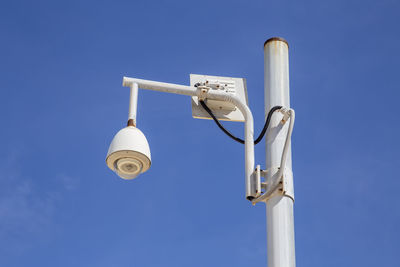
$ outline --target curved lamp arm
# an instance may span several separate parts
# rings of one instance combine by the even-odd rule
[[[244,117],[245,129],[245,174],[246,196],[247,199],[256,197],[255,189],[252,185],[252,175],[254,171],[255,164],[254,153],[254,125],[252,113],[248,106],[237,97],[223,91],[211,90],[213,89],[205,90],[200,88],[189,86],[167,83],[153,81],[133,78],[125,77],[123,79],[123,86],[130,87],[131,89],[137,86],[139,88],[156,91],[192,96],[204,97],[209,99],[229,102],[233,104],[240,110]]]

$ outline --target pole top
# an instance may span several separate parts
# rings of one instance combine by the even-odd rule
[[[275,41],[281,41],[285,43],[286,43],[286,44],[289,48],[289,44],[288,43],[284,38],[280,37],[273,37],[265,41],[264,46],[265,48],[265,46],[268,42]]]

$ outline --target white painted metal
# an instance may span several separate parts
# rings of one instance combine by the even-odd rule
[[[194,96],[197,92],[197,88],[190,86],[181,85],[168,83],[140,79],[125,77],[123,77],[123,86],[130,87],[131,87],[133,83],[137,83],[139,88],[144,89],[164,92],[177,94],[184,95]]]
[[[230,102],[236,105],[242,113],[244,117],[245,121],[245,176],[246,196],[247,199],[250,196],[254,197],[256,194],[255,189],[252,185],[252,175],[254,171],[255,164],[254,151],[254,126],[253,117],[251,112],[248,106],[235,96],[232,96],[223,92],[215,91],[213,90],[208,92],[207,96],[213,99]]]
[[[288,49],[287,43],[283,40],[278,38],[272,38],[264,44],[265,74],[265,117],[271,108],[278,105],[282,106],[287,109],[281,110],[283,116],[279,113],[274,113],[266,139],[266,170],[262,172],[265,176],[268,187],[272,194],[260,196],[256,193],[256,188],[260,193],[261,183],[253,184],[252,179],[254,167],[254,131],[252,114],[247,104],[247,94],[245,100],[230,90],[220,90],[218,81],[209,83],[209,86],[194,87],[192,82],[192,86],[188,86],[124,77],[122,85],[130,87],[137,86],[143,89],[186,95],[212,101],[208,104],[216,103],[217,108],[232,111],[232,107],[236,107],[241,113],[245,122],[245,167],[246,197],[260,197],[252,202],[266,201],[267,210],[267,225],[268,267],[295,267],[294,232],[293,207],[294,197],[290,141],[295,117],[294,111],[290,109],[289,92]],[[278,192],[279,180],[283,176],[282,192]],[[260,182],[260,170],[258,165],[258,171],[254,179]],[[283,121],[290,120],[290,123],[280,123]],[[140,164],[130,163],[141,168]],[[111,164],[110,168],[120,165]],[[121,166],[127,162],[121,161]],[[218,104],[219,100],[225,104]],[[131,104],[132,108],[137,103]],[[131,102],[133,97],[131,92]],[[150,160],[150,150],[148,159]]]
[[[295,267],[294,235],[293,206],[293,201],[291,198],[281,195],[271,198],[267,203],[267,247],[268,267]]]
[[[286,194],[277,194],[266,201],[267,211],[267,245],[268,267],[295,267],[294,231],[293,214],[293,198]],[[264,47],[265,81],[264,85],[265,93],[265,117],[273,106],[280,105],[287,108],[290,108],[289,91],[288,46],[286,42],[277,38],[273,38],[266,42]],[[266,161],[267,183],[275,180],[280,174],[281,161],[288,130],[290,124],[287,123],[282,126],[280,122],[282,118],[282,114],[274,114],[271,120],[270,129],[266,138]],[[283,172],[287,180],[292,181],[292,175],[291,148],[289,146]],[[294,112],[291,121],[291,125],[294,121]]]
[[[151,157],[149,145],[145,136],[137,127],[129,126],[120,130],[114,137],[109,148],[106,159],[107,166],[118,174],[122,179],[131,179],[136,178],[139,174],[149,170],[151,163]]]
[[[268,179],[268,190],[262,195],[253,200],[252,199],[253,204],[267,200],[273,195],[274,195],[279,188],[282,188],[283,194],[290,197],[294,200],[293,173],[292,175],[291,169],[287,168],[286,167],[287,158],[290,147],[291,135],[292,135],[295,118],[295,111],[292,109],[288,109],[282,108],[281,111],[284,115],[284,117],[280,122],[283,126],[290,117],[290,122],[288,130],[286,136],[283,151],[282,153],[279,167],[276,166],[269,169],[266,173],[266,179]],[[274,175],[272,176],[268,176],[268,172]],[[279,182],[282,182],[282,186],[280,186]]]
[[[207,99],[216,100],[232,103],[240,110],[244,117],[245,123],[245,175],[246,197],[251,196],[255,196],[255,190],[252,186],[251,180],[254,169],[254,126],[252,113],[246,103],[244,103],[240,97],[233,95],[221,90],[207,90],[191,86],[187,86],[175,84],[158,82],[133,78],[125,77],[123,79],[123,86],[131,87],[133,83],[137,83],[139,88],[163,92],[200,97],[206,96]]]
[[[228,93],[236,96],[240,98],[242,102],[248,104],[247,92],[246,85],[246,80],[242,78],[225,77],[217,76],[190,74],[190,81],[191,87],[198,83],[206,84],[205,85],[216,90],[224,91]],[[214,114],[219,120],[234,121],[244,121],[244,117],[239,109],[236,108],[236,106],[228,102],[224,102],[216,100],[207,99],[206,102],[207,106],[212,110]],[[211,117],[204,109],[199,103],[197,96],[193,96],[191,101],[192,105],[192,115],[194,118],[205,119],[212,119]]]
[[[132,119],[135,126],[137,123],[136,119],[137,109],[138,90],[138,84],[134,82],[130,88],[130,96],[129,115],[129,119]]]

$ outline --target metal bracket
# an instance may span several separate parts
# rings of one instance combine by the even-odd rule
[[[264,195],[269,195],[262,201],[266,201],[277,194],[288,196],[294,200],[293,179],[293,175],[291,171],[286,168],[282,176],[278,178],[273,176],[279,175],[279,167],[273,168],[269,170],[261,170],[258,164],[254,172],[256,197],[253,202],[254,206],[258,201],[256,200]],[[263,181],[261,177],[265,179]],[[279,179],[275,181],[275,179]]]
[[[229,96],[234,96],[240,99],[242,103],[248,104],[246,84],[245,79],[241,78],[237,78],[216,76],[192,74],[190,76],[190,82],[191,86],[208,90],[207,96],[210,91],[225,93]],[[229,101],[225,101],[206,98],[199,88],[195,96],[192,96],[192,117],[200,119],[213,119],[202,107],[199,102],[199,97],[206,103],[210,110],[212,110],[216,118],[219,120],[233,121],[244,122],[245,120],[244,116],[237,106]]]
[[[255,197],[259,197],[260,196],[265,192],[267,188],[267,184],[265,180],[266,175],[266,171],[261,169],[260,166],[261,165],[257,165],[255,170],[253,174],[255,184],[254,189],[255,187]],[[264,179],[264,181],[261,180],[261,177],[265,178]]]
[[[206,98],[208,91],[212,88],[203,85],[199,85],[197,86],[196,86],[198,91],[197,95],[199,100],[203,100],[203,102]]]

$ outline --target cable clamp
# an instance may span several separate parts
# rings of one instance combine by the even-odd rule
[[[279,110],[283,115],[283,117],[281,121],[281,124],[285,124],[286,122],[290,117],[290,109],[283,107]]]
[[[206,99],[208,91],[212,88],[203,85],[199,85],[195,87],[197,87],[197,96],[199,101],[204,101]]]

